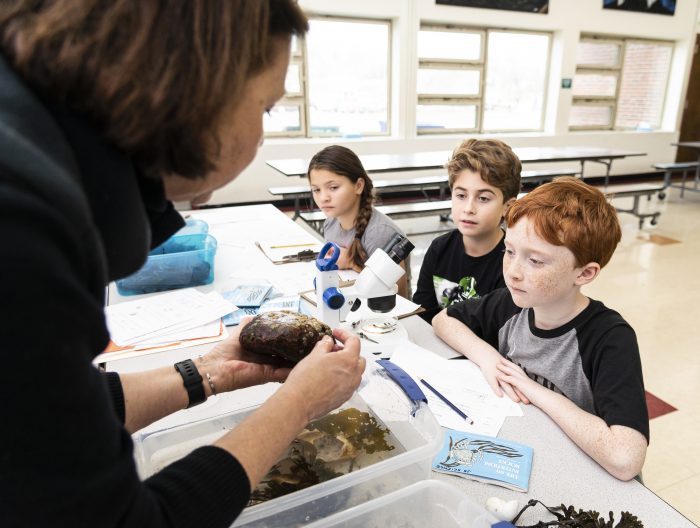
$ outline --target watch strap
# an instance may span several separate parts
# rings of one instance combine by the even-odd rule
[[[189,401],[187,408],[190,408],[203,402],[206,400],[205,392],[203,384],[203,379],[194,363],[192,359],[188,359],[174,364],[174,368],[181,376],[188,395]]]

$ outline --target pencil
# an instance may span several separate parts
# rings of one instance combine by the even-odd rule
[[[314,246],[318,244],[316,243],[297,243],[299,244],[278,245],[271,245],[270,248],[273,249],[278,249],[296,247],[305,247]]]
[[[461,417],[471,425],[474,424],[473,420],[451,402],[426,381],[424,379],[420,379],[421,383],[422,383],[433,393]]]

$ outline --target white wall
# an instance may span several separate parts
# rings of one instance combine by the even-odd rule
[[[652,163],[674,160],[676,149],[669,144],[678,139],[680,121],[698,23],[698,0],[679,0],[674,17],[602,9],[603,0],[549,0],[549,14],[543,15],[508,11],[435,5],[433,0],[301,0],[300,4],[309,13],[391,19],[394,27],[392,85],[392,137],[353,139],[330,138],[308,139],[270,139],[260,148],[256,160],[233,182],[215,193],[210,203],[227,203],[269,201],[268,187],[304,183],[299,178],[287,178],[267,166],[264,160],[283,158],[309,158],[327,144],[341,143],[361,154],[397,153],[436,150],[451,150],[463,139],[463,135],[417,136],[413,127],[416,97],[415,84],[416,47],[415,36],[421,21],[507,29],[529,29],[553,32],[552,56],[544,133],[502,133],[495,135],[515,147],[538,146],[594,146],[644,151],[648,156],[615,161],[612,168],[613,175],[649,171]],[[581,32],[675,41],[675,46],[661,132],[600,132],[568,131],[568,113],[571,103],[571,90],[560,89],[561,78],[574,76],[576,46]],[[586,175],[603,174],[603,165],[586,164]],[[352,42],[338,42],[337,46],[352,46]],[[527,164],[527,169],[539,168],[534,164]]]

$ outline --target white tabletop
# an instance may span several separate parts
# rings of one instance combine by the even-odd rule
[[[524,417],[507,417],[498,436],[531,446],[534,450],[532,470],[528,493],[522,493],[499,487],[446,474],[433,473],[432,477],[454,485],[483,505],[489,496],[497,496],[506,500],[518,500],[521,508],[530,499],[537,499],[549,506],[573,505],[578,509],[599,511],[606,519],[608,511],[613,511],[615,520],[619,520],[621,511],[628,511],[636,515],[648,527],[691,527],[696,526],[647,488],[635,480],[623,482],[614,478],[576,446],[546,414],[531,405],[523,405]],[[410,340],[428,350],[450,349],[434,333],[429,325],[417,316],[404,320]],[[521,519],[521,523],[536,522],[545,517],[531,517],[531,508]],[[541,506],[533,510],[541,515],[543,511]]]
[[[523,406],[524,416],[507,418],[498,436],[533,446],[534,454],[529,491],[524,493],[444,474],[432,473],[432,477],[448,483],[463,491],[482,505],[489,496],[497,496],[508,500],[517,499],[522,507],[531,498],[539,499],[549,506],[556,506],[562,503],[586,510],[594,509],[607,517],[607,511],[613,511],[616,521],[621,511],[629,511],[639,517],[646,526],[693,527],[692,523],[661,499],[637,481],[621,482],[611,476],[576,446],[543,412],[532,406]],[[313,273],[312,263],[272,264],[253,243],[262,237],[275,236],[298,236],[303,229],[272,205],[258,205],[195,211],[191,215],[209,222],[210,231],[219,242],[215,265],[215,284],[201,288],[205,291],[224,288],[226,283],[241,278],[267,278],[283,291],[292,294],[309,287],[309,281]],[[199,406],[176,413],[148,427],[153,430],[197,420],[232,410],[259,404],[276,389],[275,383],[214,397]],[[212,345],[197,346],[106,363],[107,369],[122,372],[138,371],[165,365],[206,352]],[[453,355],[452,349],[435,336],[431,326],[417,316],[401,319],[410,340],[429,351],[445,356]],[[526,514],[521,520],[525,522],[535,522],[540,519]],[[111,302],[117,302],[130,298],[121,298],[112,291]]]
[[[535,163],[576,161],[580,162],[591,161],[605,161],[610,162],[615,159],[647,155],[643,152],[593,147],[523,147],[512,149],[523,163]],[[374,173],[443,168],[451,156],[451,151],[428,151],[399,154],[376,154],[359,156],[367,172]],[[268,165],[288,177],[299,176],[305,176],[308,168],[308,160],[299,158],[267,160]]]

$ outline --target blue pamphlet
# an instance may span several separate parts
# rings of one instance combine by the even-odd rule
[[[237,310],[227,315],[222,319],[225,326],[234,326],[240,324],[242,318],[249,316],[254,316],[260,313],[272,311],[286,310],[299,312],[300,304],[300,298],[298,295],[286,296],[279,296],[275,289],[271,288],[268,292],[268,298],[263,301],[258,307],[241,307]],[[226,293],[222,293],[224,297],[233,302]]]
[[[518,491],[526,492],[528,488],[532,462],[533,451],[531,447],[508,440],[450,429],[446,429],[442,448],[433,461],[432,467],[434,471],[453,474],[467,478],[501,486]]]
[[[244,308],[259,307],[267,297],[272,288],[272,284],[268,283],[250,283],[240,285],[231,291],[223,292],[222,296],[227,300],[240,308]]]

